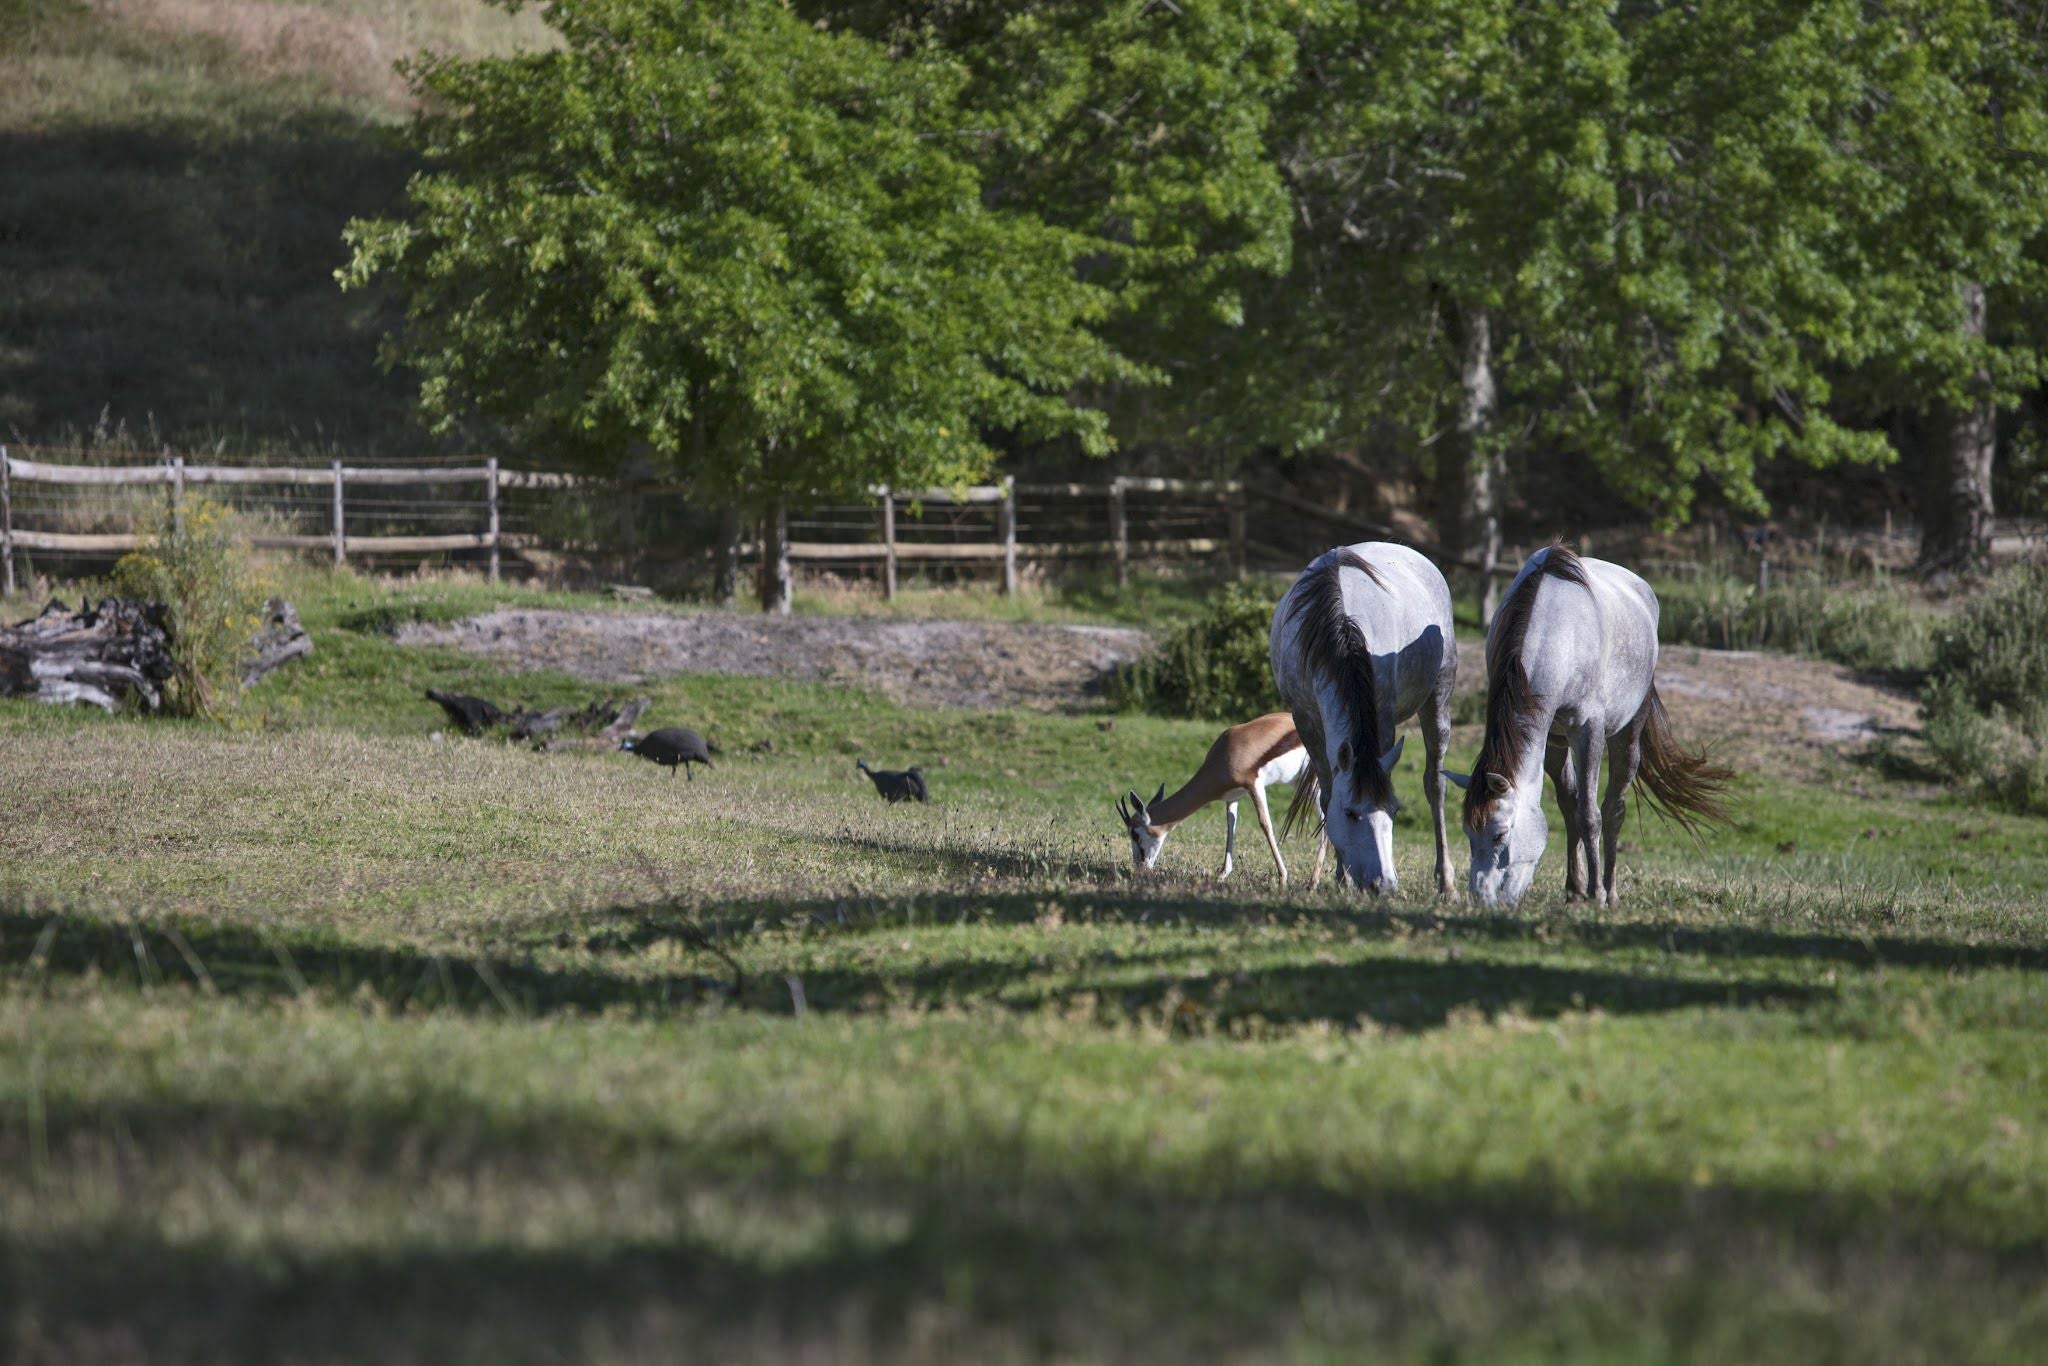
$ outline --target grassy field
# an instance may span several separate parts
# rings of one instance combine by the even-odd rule
[[[1741,823],[1699,849],[1649,820],[1629,824],[1621,908],[1565,906],[1552,869],[1522,912],[1492,917],[1424,895],[1428,842],[1411,745],[1398,842],[1405,895],[1383,904],[1277,886],[1252,833],[1237,879],[1218,886],[1220,816],[1206,812],[1168,842],[1162,876],[1134,881],[1109,802],[1122,787],[1182,777],[1214,727],[1146,718],[908,710],[851,689],[699,675],[660,681],[650,722],[698,724],[721,739],[726,759],[692,784],[625,757],[429,737],[444,721],[417,693],[430,683],[543,702],[588,697],[591,685],[393,645],[379,629],[396,615],[450,614],[517,593],[352,579],[294,583],[319,647],[308,668],[264,684],[229,730],[0,705],[0,1354],[11,1360],[1245,1359],[2025,1360],[2048,1334],[2048,823],[1987,814],[1844,754],[1820,779],[1789,786],[1769,754],[1746,755]],[[855,753],[929,767],[930,807],[884,807],[851,768]]]

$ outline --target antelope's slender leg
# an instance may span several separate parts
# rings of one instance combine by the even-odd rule
[[[1282,887],[1288,884],[1288,875],[1271,820],[1267,798],[1263,783],[1256,783],[1249,789],[1260,828],[1265,838],[1277,868]]]
[[[1225,864],[1218,880],[1227,879],[1232,874],[1234,867],[1234,841],[1238,820],[1238,801],[1234,798],[1227,801],[1225,806],[1226,836]]]

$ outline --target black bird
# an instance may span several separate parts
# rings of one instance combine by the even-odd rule
[[[453,723],[472,736],[480,735],[488,728],[504,724],[507,718],[499,708],[486,700],[477,697],[428,689],[425,696],[440,705]]]
[[[875,770],[866,765],[865,760],[857,759],[857,766],[874,784],[879,794],[892,804],[913,799],[921,803],[928,802],[928,793],[921,767],[914,766],[904,771]]]
[[[672,776],[677,765],[683,766],[690,781],[694,781],[694,775],[689,766],[695,763],[711,766],[711,755],[705,740],[695,731],[685,728],[661,728],[637,740],[629,738],[621,742],[620,749],[669,768]]]

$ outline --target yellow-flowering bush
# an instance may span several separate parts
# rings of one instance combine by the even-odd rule
[[[143,546],[117,563],[113,581],[120,594],[163,604],[168,611],[174,672],[166,700],[169,707],[180,714],[222,718],[239,699],[241,671],[251,638],[261,622],[262,595],[233,509],[206,497],[187,497],[178,516],[167,508],[147,519]]]

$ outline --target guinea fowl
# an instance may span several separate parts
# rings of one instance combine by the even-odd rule
[[[472,736],[480,735],[488,728],[503,724],[508,719],[499,708],[486,700],[473,696],[428,689],[425,696],[440,705],[453,723]]]
[[[630,738],[621,742],[620,749],[669,768],[672,776],[678,764],[684,768],[690,782],[695,780],[690,765],[697,763],[711,766],[711,752],[702,736],[688,728],[662,728],[636,740]]]
[[[928,794],[921,767],[914,766],[904,771],[876,770],[869,767],[864,760],[857,759],[857,766],[874,784],[879,794],[892,804],[908,800],[915,800],[921,803],[928,802]]]

